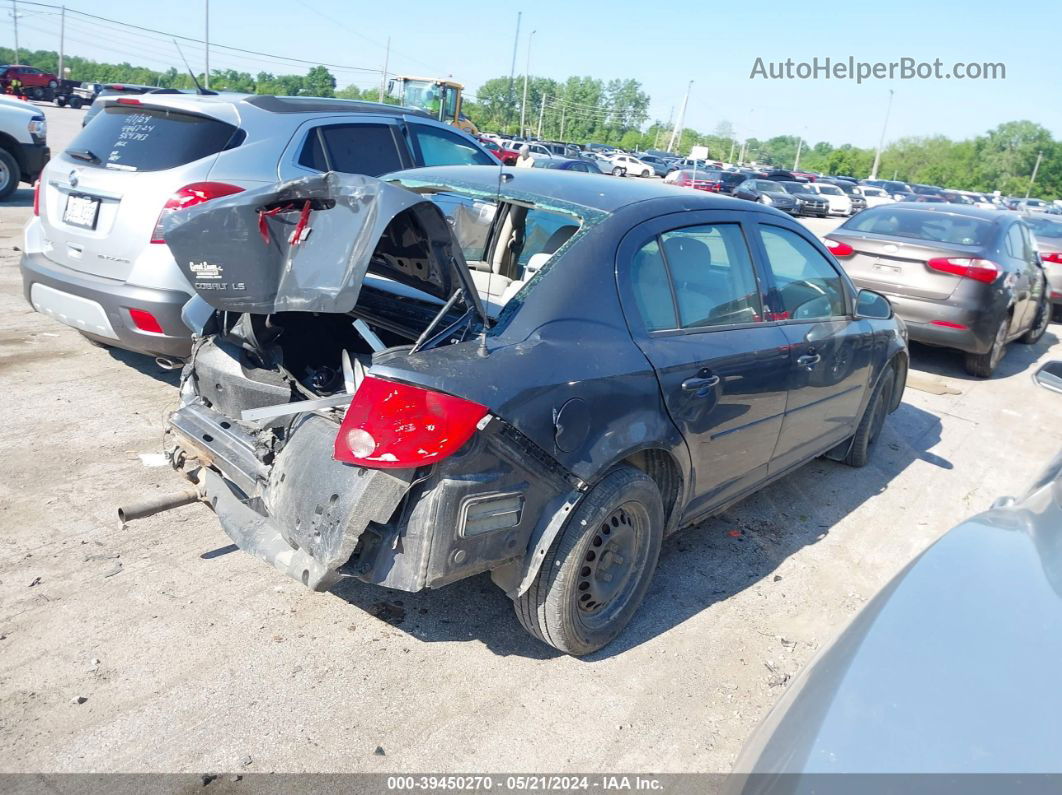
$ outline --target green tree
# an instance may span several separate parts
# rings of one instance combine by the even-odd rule
[[[324,66],[315,66],[309,70],[302,82],[301,93],[311,96],[326,97],[335,97],[336,79]]]

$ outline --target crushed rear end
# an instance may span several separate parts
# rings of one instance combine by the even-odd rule
[[[193,481],[200,497],[214,509],[225,532],[240,546],[312,589],[324,590],[345,576],[412,592],[497,568],[523,557],[541,517],[551,517],[574,499],[579,483],[532,442],[492,410],[463,396],[470,373],[463,363],[478,358],[488,318],[447,220],[436,204],[411,191],[369,177],[327,174],[221,199],[168,220],[165,239],[210,313],[182,376],[180,407],[170,416],[168,452],[175,467]]]

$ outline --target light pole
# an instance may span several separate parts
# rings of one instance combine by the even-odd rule
[[[18,24],[19,13],[17,9],[17,5],[16,0],[12,0],[12,14],[14,29],[14,40],[15,62],[16,64],[20,62],[20,54]]]
[[[880,163],[881,154],[883,147],[889,118],[891,111],[891,107],[894,91],[889,88],[889,96],[886,113],[878,146],[875,155],[869,179],[876,179]]]
[[[531,49],[532,43],[536,30],[532,30],[528,38],[526,62],[524,79],[523,96],[521,107],[520,134],[522,138],[525,136],[525,129],[526,109],[528,89]]]
[[[678,123],[672,132],[668,147],[669,153],[674,148],[676,141],[680,141],[681,131],[684,124],[684,119],[692,86],[694,81],[690,79],[680,113]]]
[[[209,89],[210,72],[209,59],[209,0],[205,0],[205,61],[204,88]]]

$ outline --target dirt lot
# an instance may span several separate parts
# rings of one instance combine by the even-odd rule
[[[0,771],[583,771],[726,771],[752,728],[784,691],[787,680],[902,566],[953,524],[1003,494],[1019,492],[1062,444],[1058,397],[1035,387],[1029,377],[1035,362],[1062,355],[1057,324],[1035,348],[1013,344],[996,379],[983,383],[966,378],[956,357],[920,347],[914,351],[912,383],[865,470],[818,460],[726,513],[667,541],[648,600],[620,641],[587,660],[559,656],[521,632],[507,598],[484,576],[416,596],[351,583],[334,594],[314,594],[230,545],[209,510],[196,504],[121,528],[114,509],[125,499],[179,486],[167,468],[146,466],[137,455],[160,452],[162,417],[175,401],[175,378],[139,356],[92,347],[75,332],[32,312],[22,299],[18,263],[19,228],[31,211],[26,190],[0,212],[0,447]]]

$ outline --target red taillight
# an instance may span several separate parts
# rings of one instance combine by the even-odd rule
[[[932,269],[985,283],[992,283],[999,275],[1001,271],[997,264],[988,260],[972,258],[934,258],[927,261],[927,266]]]
[[[361,383],[345,415],[334,445],[334,459],[371,468],[413,468],[438,461],[456,452],[471,438],[478,424],[487,413],[487,408],[471,401],[418,387],[366,376]]]
[[[1052,252],[1043,256],[1042,258],[1044,262],[1056,263],[1057,264],[1062,264],[1062,252]]]
[[[33,202],[33,212],[34,216],[40,216],[40,198],[41,182],[38,178],[34,185]]]
[[[137,329],[148,332],[160,334],[164,333],[162,327],[154,316],[149,311],[138,309],[129,309],[130,316]]]
[[[846,257],[854,255],[854,249],[846,243],[840,241],[828,240],[826,242],[828,250],[836,257]]]
[[[968,327],[962,324],[939,320],[934,320],[929,322],[933,325],[960,330],[966,330]]]
[[[196,182],[183,187],[173,194],[166,202],[157,220],[150,242],[155,243],[165,243],[162,234],[162,222],[165,216],[170,213],[204,203],[213,199],[234,194],[243,191],[241,187],[225,183],[215,182]]]
[[[140,105],[141,101],[137,99],[131,98],[118,98],[116,101],[117,104],[128,105]]]

